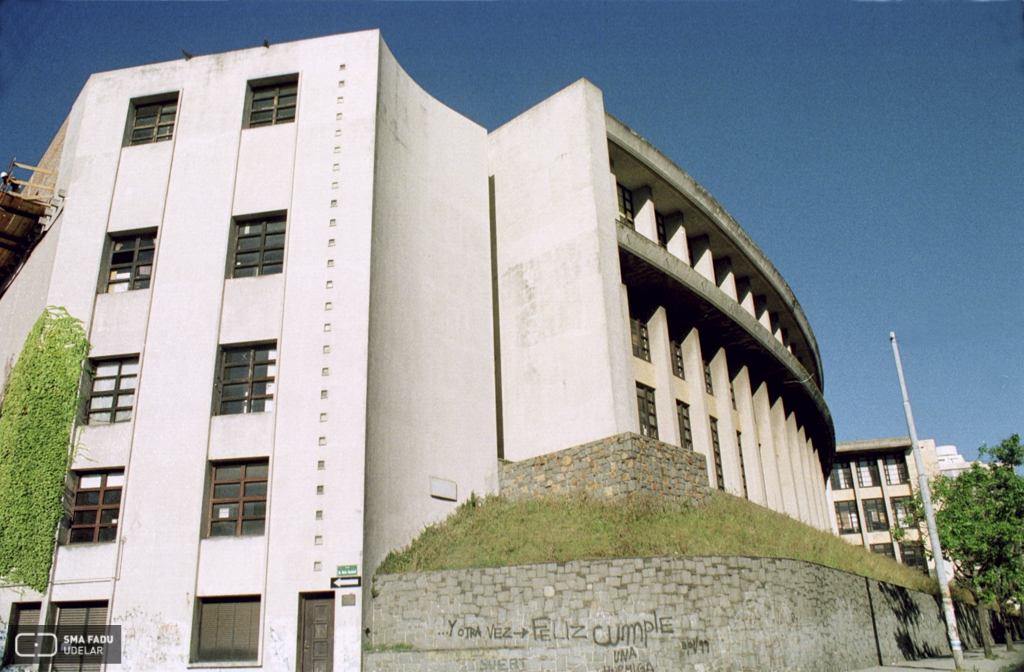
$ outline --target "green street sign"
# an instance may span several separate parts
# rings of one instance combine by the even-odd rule
[[[356,576],[358,573],[358,565],[338,565],[336,575],[339,576]]]

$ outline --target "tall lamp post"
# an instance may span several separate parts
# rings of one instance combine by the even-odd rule
[[[962,648],[958,633],[956,618],[947,578],[928,485],[909,399],[895,333],[891,331],[889,336],[892,346],[903,399],[905,414],[912,443],[912,447],[919,480],[919,486],[936,567],[936,577],[939,583],[948,634],[957,670],[964,669],[964,661]]]

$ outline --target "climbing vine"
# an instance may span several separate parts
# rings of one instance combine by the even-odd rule
[[[7,382],[0,415],[0,580],[23,584],[44,593],[48,582],[54,548],[56,529],[62,516],[65,476],[69,463],[70,438],[78,408],[80,377],[90,346],[80,321],[71,317],[64,308],[48,307],[31,330]]]

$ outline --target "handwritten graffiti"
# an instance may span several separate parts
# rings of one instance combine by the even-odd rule
[[[503,672],[517,670],[526,670],[526,658],[509,658],[507,659],[482,659],[478,662],[477,669],[481,671],[486,671]]]
[[[706,640],[701,640],[695,637],[696,638],[681,641],[683,654],[690,654],[697,653],[706,654],[710,652],[710,643]]]
[[[552,641],[558,639],[563,639],[567,640],[574,639],[587,639],[586,629],[585,625],[565,623],[561,623],[554,621],[547,617],[538,617],[531,620],[533,638],[539,641]]]
[[[606,665],[600,668],[600,672],[654,672],[655,669],[651,662],[644,661],[629,662],[611,665]]]
[[[658,617],[654,611],[651,617],[643,620],[613,625],[597,625],[593,627],[592,636],[594,643],[603,646],[631,646],[640,645],[647,648],[648,642],[648,637],[653,634],[674,634],[674,628],[670,617]]]

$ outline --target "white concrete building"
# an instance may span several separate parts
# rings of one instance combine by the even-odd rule
[[[491,133],[431,98],[407,76],[373,30],[96,74],[89,79],[43,162],[58,172],[44,233],[0,281],[0,360],[10,362],[45,305],[62,306],[85,323],[93,349],[78,453],[70,469],[68,508],[47,593],[0,588],[0,652],[14,664],[13,634],[37,620],[120,624],[125,634],[122,669],[358,670],[370,577],[382,559],[470,495],[497,491],[498,459],[519,460],[624,432],[642,433],[707,455],[711,484],[827,530],[831,524],[824,483],[835,445],[831,419],[823,399],[820,357],[809,324],[785,281],[727,212],[686,173],[604,110],[600,90],[583,79]]]

